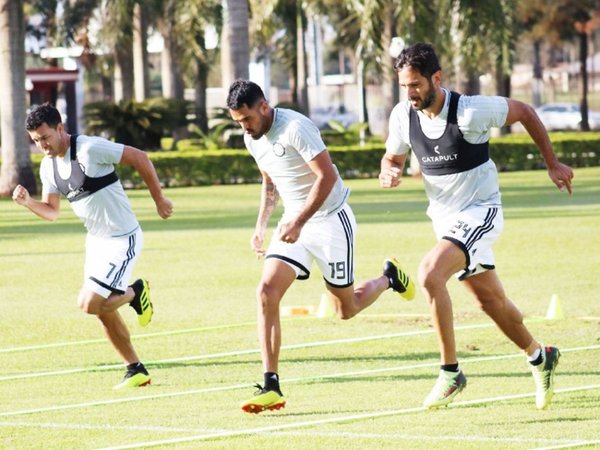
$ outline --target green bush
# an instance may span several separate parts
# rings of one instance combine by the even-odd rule
[[[161,148],[161,140],[163,136],[168,135],[173,129],[187,125],[187,110],[190,103],[179,100],[160,98],[152,98],[143,102],[127,101],[117,103],[107,102],[97,102],[89,103],[84,106],[84,118],[87,125],[86,134],[101,135],[115,141],[146,150],[157,150]]]
[[[498,166],[498,170],[505,171],[540,169],[545,167],[543,159],[536,145],[527,134],[516,134],[490,140],[491,156]],[[573,167],[587,167],[600,165],[600,153],[598,149],[600,144],[600,133],[596,132],[587,133],[581,132],[557,132],[550,135],[554,150],[560,161]]]
[[[254,160],[246,150],[201,150],[194,144],[194,140],[181,140],[177,146],[178,150],[166,152],[154,152],[149,155],[164,186],[183,186],[242,183],[252,183],[260,181],[260,174]],[[332,158],[343,178],[375,177],[379,174],[380,161],[385,151],[384,143],[374,142],[361,146],[330,146],[329,150]],[[538,169],[544,167],[543,161],[535,145],[527,135],[515,135],[493,139],[490,146],[492,157],[501,171]],[[575,133],[552,133],[551,137],[555,150],[561,161],[574,167],[600,166],[600,133]],[[139,187],[142,183],[141,177],[132,167],[120,165],[117,170],[126,187]],[[32,157],[37,179],[39,179],[39,163],[43,155],[35,153]]]

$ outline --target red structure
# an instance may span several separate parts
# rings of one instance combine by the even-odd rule
[[[73,134],[77,133],[78,126],[77,121],[76,86],[79,75],[79,70],[68,70],[52,67],[44,69],[26,69],[26,78],[31,82],[29,91],[30,99],[30,105],[41,104],[45,102],[50,102],[55,106],[58,98],[59,89],[63,84],[66,103],[66,129],[69,133]]]

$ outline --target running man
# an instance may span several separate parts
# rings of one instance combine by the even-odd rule
[[[26,120],[26,128],[32,140],[45,155],[40,167],[40,175],[42,182],[42,201],[34,200],[23,186],[18,185],[13,192],[13,200],[45,220],[54,221],[59,217],[61,194],[66,196],[74,212],[83,222],[87,230],[84,282],[78,298],[78,304],[82,311],[97,316],[108,339],[127,366],[125,376],[115,389],[148,385],[151,381],[150,375],[138,357],[131,342],[129,331],[118,311],[119,307],[128,304],[136,311],[140,326],[147,326],[152,317],[153,310],[149,295],[149,285],[146,279],[137,279],[130,287],[126,284],[131,277],[134,267],[143,245],[142,231],[128,199],[114,169],[115,164],[125,164],[133,166],[144,180],[155,202],[159,216],[165,219],[171,216],[173,208],[170,200],[163,196],[157,174],[146,153],[133,147],[115,143],[99,137],[69,135],[65,130],[60,114],[56,108],[47,103],[33,108]]]
[[[285,407],[285,400],[279,385],[278,364],[281,339],[279,308],[282,297],[296,279],[309,279],[312,261],[316,260],[339,319],[348,320],[370,305],[386,290],[391,288],[407,300],[413,299],[415,294],[414,284],[393,259],[384,261],[383,275],[354,287],[354,244],[357,228],[352,209],[346,202],[349,193],[332,162],[316,126],[305,116],[292,110],[270,107],[259,85],[245,80],[237,80],[230,86],[227,103],[231,117],[243,127],[246,147],[256,161],[262,176],[261,200],[255,230],[250,243],[252,249],[258,257],[265,257],[262,277],[256,291],[258,307],[258,330],[264,374],[264,387],[259,384],[257,394],[240,405],[245,412],[255,413]],[[263,248],[267,226],[280,195],[283,201],[284,211],[266,252]]]
[[[496,166],[490,158],[488,144],[491,127],[501,127],[521,122],[538,147],[545,161],[550,178],[561,191],[566,189],[571,194],[572,169],[559,162],[553,151],[547,132],[533,109],[525,103],[502,97],[461,95],[442,88],[442,71],[433,48],[430,44],[418,43],[403,50],[395,62],[401,88],[407,92],[407,100],[396,105],[391,114],[386,150],[381,162],[380,184],[384,189],[398,186],[409,148],[415,153],[420,164],[429,204],[427,214],[431,218],[438,242],[420,263],[418,279],[429,305],[441,352],[441,369],[436,384],[424,402],[424,406],[433,408],[449,404],[466,385],[466,378],[459,366],[456,352],[451,298],[445,285],[454,273],[483,310],[497,325],[503,333],[527,354],[536,386],[536,407],[543,410],[550,404],[553,394],[553,377],[560,355],[558,348],[542,345],[534,339],[524,324],[522,314],[507,297],[495,269],[492,247],[503,229],[503,215]]]

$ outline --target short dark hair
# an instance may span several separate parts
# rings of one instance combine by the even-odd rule
[[[247,80],[238,79],[232,83],[229,89],[229,93],[227,99],[227,107],[232,110],[236,110],[239,109],[245,105],[250,108],[260,101],[265,100],[265,96],[261,88],[254,82]]]
[[[47,102],[43,104],[33,107],[26,119],[26,130],[29,131],[35,130],[45,123],[52,128],[56,128],[58,124],[62,123],[62,119],[59,111],[54,106]]]
[[[424,77],[429,78],[436,72],[441,70],[438,58],[432,45],[427,43],[417,43],[402,50],[400,54],[397,58],[394,64],[394,70],[399,71],[407,66],[420,72]]]

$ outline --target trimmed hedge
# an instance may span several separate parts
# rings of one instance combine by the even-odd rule
[[[260,182],[260,174],[254,160],[246,150],[193,150],[186,146],[186,151],[168,151],[148,153],[162,182],[169,187],[219,184],[250,183]],[[541,156],[536,146],[527,135],[511,135],[506,137],[496,138],[491,141],[491,154],[500,171],[541,169],[545,167]],[[357,145],[344,147],[330,146],[329,150],[332,158],[343,178],[353,178],[376,177],[379,172],[380,161],[385,151],[383,143],[374,143],[361,147]],[[555,151],[562,162],[574,167],[600,166],[600,133],[573,133],[552,133],[551,137]],[[141,176],[129,166],[120,165],[117,170],[126,187],[136,187],[142,184]],[[39,163],[43,155],[35,153],[32,157],[37,179],[39,180]]]

